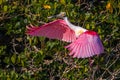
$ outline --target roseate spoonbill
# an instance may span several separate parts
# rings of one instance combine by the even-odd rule
[[[51,22],[50,22],[38,27],[31,25],[26,26],[27,30],[26,32],[28,35],[35,36],[44,36],[51,39],[56,39],[68,42],[72,42],[67,46],[64,47],[68,49],[69,51],[70,49],[70,54],[68,55],[71,55],[74,59],[75,57],[78,58],[84,58],[91,57],[95,55],[100,55],[98,54],[103,53],[104,49],[101,41],[98,34],[94,31],[88,30],[81,27],[80,26],[76,26],[69,22],[67,18],[66,16],[65,18],[65,12],[62,12],[59,14],[55,16],[61,18],[63,19],[58,19]],[[50,16],[52,17],[48,17],[50,18],[54,17],[54,16]]]

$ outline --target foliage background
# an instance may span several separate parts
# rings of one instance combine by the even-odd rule
[[[120,23],[120,0],[0,0],[0,80],[55,80],[104,80],[102,79],[109,80],[119,80],[120,78]],[[94,62],[92,66],[89,65],[89,60],[87,59],[74,59],[68,55],[69,52],[63,47],[69,43],[62,42],[57,40],[52,40],[42,37],[32,37],[25,34],[26,27],[25,26],[29,24],[34,24],[32,25],[38,26],[54,20],[56,19],[49,19],[46,17],[60,13],[62,11],[66,12],[68,17],[71,22],[77,25],[83,26],[83,27],[88,29],[93,30],[99,33],[100,37],[103,42],[105,48],[105,52],[102,55],[93,57]]]

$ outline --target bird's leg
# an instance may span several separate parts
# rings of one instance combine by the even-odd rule
[[[90,58],[89,59],[89,65],[91,68],[94,62],[94,60]]]

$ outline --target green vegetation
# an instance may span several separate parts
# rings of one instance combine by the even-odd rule
[[[105,79],[106,80],[119,80],[120,78],[120,23],[120,0],[0,0],[0,80],[101,80]],[[89,60],[87,59],[74,59],[68,55],[70,53],[64,47],[68,43],[56,40],[52,40],[42,37],[32,37],[25,34],[26,27],[25,26],[29,24],[34,24],[32,25],[38,26],[51,21],[56,20],[54,19],[50,19],[50,20],[46,17],[60,13],[62,11],[66,12],[68,17],[71,22],[77,25],[83,26],[83,27],[88,29],[93,30],[99,33],[100,37],[103,42],[105,48],[105,52],[102,55],[93,57],[94,62],[92,66],[89,65]]]

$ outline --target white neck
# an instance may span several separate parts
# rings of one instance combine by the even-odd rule
[[[70,21],[66,18],[68,17],[65,17],[63,18],[68,26],[75,32],[77,38],[81,33],[82,32],[88,31],[87,30],[79,26],[76,26],[69,22]]]

